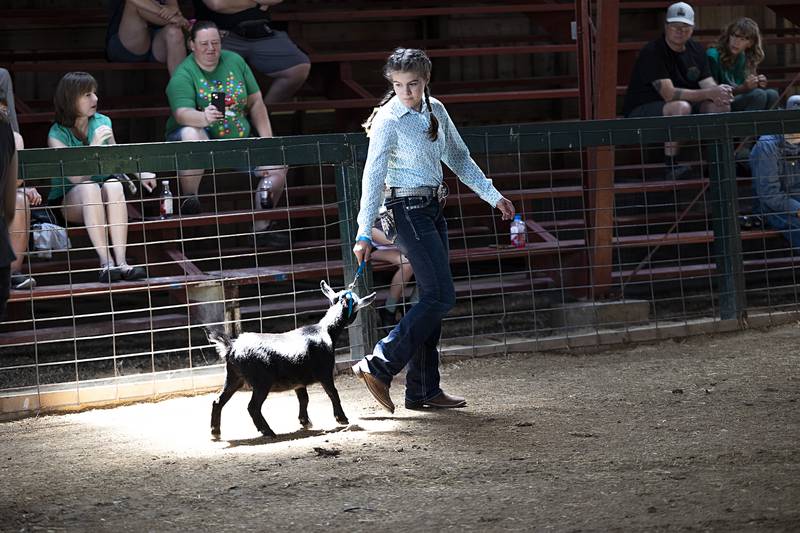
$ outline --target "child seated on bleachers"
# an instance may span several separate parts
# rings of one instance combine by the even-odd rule
[[[52,178],[48,204],[61,206],[61,212],[65,220],[85,225],[90,239],[100,260],[101,268],[99,280],[104,283],[120,280],[134,280],[146,277],[145,268],[128,265],[126,257],[128,226],[128,216],[123,187],[119,180],[107,176],[73,176]],[[83,72],[70,72],[61,79],[56,88],[54,99],[56,121],[52,126],[48,135],[48,147],[57,148],[115,144],[111,121],[108,117],[97,112],[97,82],[90,74]],[[142,185],[150,191],[155,187],[155,179],[142,180]],[[109,233],[111,238],[111,252],[108,240]]]

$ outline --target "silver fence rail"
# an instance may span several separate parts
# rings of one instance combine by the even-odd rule
[[[23,271],[36,279],[36,287],[13,291],[6,319],[0,326],[0,417],[213,389],[221,382],[221,365],[203,330],[218,326],[234,334],[241,331],[278,332],[316,321],[328,305],[318,288],[322,278],[338,289],[353,280],[356,268],[351,251],[367,140],[360,134],[279,138],[26,150],[20,156],[21,177],[45,197],[62,176],[118,176],[125,190],[125,221],[116,223],[107,197],[101,203],[106,219],[96,226],[112,241],[125,231],[127,262],[147,268],[146,279],[101,283],[96,229],[63,220],[61,206],[33,210],[31,235],[42,239],[44,215],[53,216],[69,237],[69,247],[28,250]],[[442,352],[463,355],[588,346],[743,327],[752,322],[767,323],[793,316],[798,304],[794,247],[760,214],[746,153],[759,136],[800,132],[800,118],[795,110],[669,118],[495,126],[461,131],[475,159],[502,192],[515,203],[527,230],[522,246],[512,244],[509,224],[446,171],[450,193],[445,205],[458,303],[444,324]],[[377,308],[359,314],[340,343],[339,358],[343,364],[364,354],[415,299],[414,281],[399,252],[389,248],[359,281],[357,291],[378,290]],[[159,193],[148,193],[134,177],[150,171],[175,194],[176,215],[161,217]],[[179,174],[202,168],[199,214],[185,214]],[[285,166],[288,170],[285,189],[271,188],[270,201],[262,205],[258,189],[263,166]],[[664,166],[663,142],[681,142],[679,161],[674,167]]]

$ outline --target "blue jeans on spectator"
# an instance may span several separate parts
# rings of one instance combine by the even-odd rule
[[[778,92],[773,89],[766,89],[756,88],[746,93],[740,94],[736,96],[731,104],[731,111],[748,111],[767,110],[772,108],[779,98]]]
[[[407,197],[387,201],[387,208],[393,211],[398,234],[396,243],[413,267],[419,294],[419,301],[407,311],[401,320],[386,337],[378,342],[372,354],[366,357],[370,374],[388,384],[407,364],[405,400],[410,401],[427,401],[440,394],[439,355],[437,347],[440,338],[442,320],[455,303],[455,293],[448,255],[447,225],[437,198]]]
[[[784,237],[789,243],[793,249],[800,253],[800,218],[794,213],[765,213],[766,222],[768,226],[781,232]]]

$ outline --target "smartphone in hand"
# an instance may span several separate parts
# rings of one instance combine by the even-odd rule
[[[226,96],[224,92],[212,92],[211,97],[211,104],[215,106],[221,114],[225,115],[225,96]]]

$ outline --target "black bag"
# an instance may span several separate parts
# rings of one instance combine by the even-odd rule
[[[270,27],[267,20],[251,20],[241,22],[231,30],[234,33],[243,38],[253,40],[269,38],[274,36],[274,32]]]
[[[63,221],[50,206],[42,205],[43,206],[31,207],[30,212],[30,224],[32,225],[46,223],[62,226],[63,225]]]

